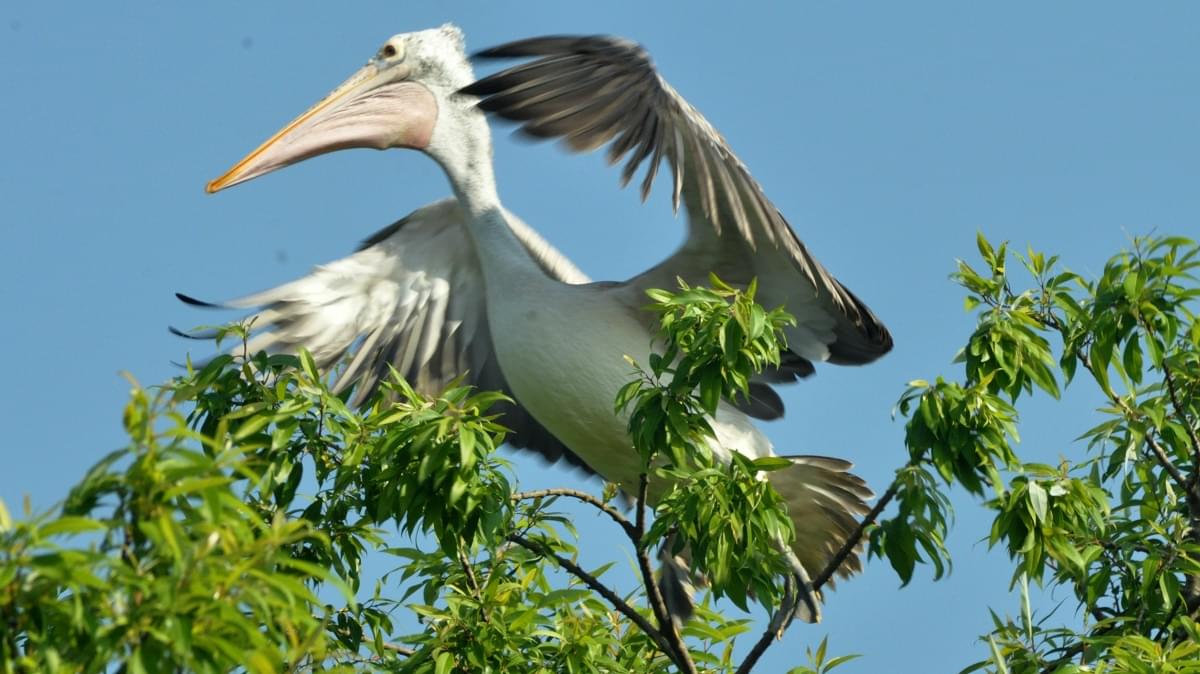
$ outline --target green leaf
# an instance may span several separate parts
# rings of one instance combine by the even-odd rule
[[[1048,498],[1046,492],[1042,486],[1036,482],[1031,480],[1027,484],[1028,494],[1032,511],[1036,519],[1039,524],[1044,524],[1046,521],[1048,506]]]
[[[752,465],[755,470],[762,471],[773,471],[791,467],[795,464],[792,460],[784,457],[771,456],[769,457],[761,457],[753,460]]]
[[[1005,660],[1001,654],[1000,650],[993,637],[989,635],[988,638],[988,642],[992,656],[992,663],[997,669],[998,674],[1010,674]]]
[[[313,359],[310,352],[306,349],[301,348],[299,354],[298,353],[303,372],[313,381],[320,381],[321,379],[319,372]]]
[[[996,259],[996,255],[994,249],[981,232],[977,232],[976,242],[979,253],[990,266],[994,266]]]
[[[41,537],[49,537],[64,534],[70,535],[94,531],[100,531],[106,528],[104,524],[94,519],[76,516],[63,516],[39,527],[38,532]]]

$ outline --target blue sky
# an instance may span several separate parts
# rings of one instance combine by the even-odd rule
[[[848,457],[880,492],[903,459],[902,424],[889,416],[906,380],[956,373],[950,360],[973,326],[948,276],[957,257],[972,257],[975,232],[1059,254],[1076,271],[1092,275],[1130,236],[1153,231],[1200,236],[1200,5],[1193,3],[737,3],[535,3],[271,3],[40,3],[9,0],[0,9],[0,257],[5,381],[0,396],[4,442],[0,497],[14,507],[27,494],[38,509],[52,506],[93,461],[122,443],[119,412],[129,387],[117,374],[125,369],[147,384],[163,381],[190,347],[165,330],[214,320],[175,302],[174,290],[218,300],[271,286],[348,252],[371,232],[449,191],[435,163],[414,153],[357,151],[323,157],[216,196],[205,196],[203,186],[364,62],[389,35],[453,22],[464,28],[471,49],[545,33],[615,33],[646,44],[666,78],[719,128],[815,254],[890,325],[897,349],[877,364],[858,369],[828,367],[784,393],[789,417],[767,428],[781,450]],[[782,671],[828,633],[832,652],[865,654],[840,672],[955,671],[986,654],[975,638],[989,628],[988,607],[1012,613],[1008,561],[981,541],[991,520],[978,504],[957,493],[953,575],[933,584],[925,573],[903,590],[884,562],[830,594],[823,625],[797,626],[770,652],[760,671]],[[598,157],[570,157],[552,146],[514,142],[500,129],[495,158],[503,201],[596,279],[623,279],[661,259],[681,240],[683,228],[660,193],[643,207]],[[1024,410],[1023,450],[1041,461],[1082,455],[1075,442],[1097,401],[1080,388],[1062,404],[1035,403]],[[602,562],[615,539],[602,520],[579,519],[588,560]],[[575,473],[521,462],[524,485],[580,485]],[[1059,617],[1070,618],[1069,595],[1042,597],[1044,608],[1068,599]]]

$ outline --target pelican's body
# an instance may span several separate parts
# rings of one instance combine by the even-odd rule
[[[739,408],[723,403],[712,420],[718,457],[734,451],[756,458],[776,453],[743,409],[765,419],[782,415],[782,405],[768,385],[810,375],[813,361],[866,362],[889,350],[891,338],[865,306],[831,277],[811,256],[730,153],[695,141],[714,133],[702,118],[679,120],[692,108],[669,97],[661,110],[633,115],[653,130],[630,127],[615,144],[634,151],[633,165],[654,154],[647,186],[661,156],[675,168],[676,200],[682,196],[691,216],[689,241],[663,263],[624,283],[595,284],[500,204],[491,165],[491,142],[486,120],[466,91],[487,96],[484,107],[541,124],[542,135],[595,133],[599,126],[590,120],[576,133],[567,122],[577,110],[595,110],[612,119],[613,103],[590,101],[609,87],[603,82],[582,94],[573,83],[565,93],[545,89],[538,62],[475,83],[455,27],[393,36],[362,70],[208,186],[213,192],[324,152],[350,147],[421,149],[444,168],[456,196],[421,209],[372,237],[356,254],[317,269],[312,275],[240,301],[238,306],[264,306],[257,326],[273,329],[257,336],[250,349],[307,347],[325,368],[349,353],[355,354],[338,385],[358,384],[360,402],[393,365],[421,390],[436,390],[463,372],[479,387],[506,390],[516,401],[503,421],[515,430],[514,443],[554,459],[565,458],[631,490],[636,489],[641,463],[627,435],[627,418],[613,414],[614,396],[633,374],[626,357],[645,364],[652,349],[655,316],[642,310],[647,287],[673,287],[676,276],[702,283],[710,271],[738,284],[758,276],[761,298],[783,304],[798,316],[784,364],[753,383],[753,401]],[[809,574],[819,572],[848,536],[870,493],[843,460],[794,456],[795,466],[768,475],[787,502],[798,532],[793,551]],[[592,42],[582,51],[556,37],[545,44],[492,52],[499,56],[539,54],[566,46],[576,52],[546,57],[553,65],[592,58]],[[632,64],[640,83],[646,63],[628,59],[626,42],[603,48]],[[649,496],[654,503],[669,485],[652,483]],[[569,72],[548,81],[559,88],[576,76]],[[653,98],[674,93],[651,82]],[[841,574],[861,568],[852,554]],[[664,134],[661,129],[686,122],[692,126]],[[622,97],[637,91],[618,80]],[[684,165],[701,178],[684,177]]]
[[[627,462],[612,459],[621,456],[630,447],[624,421],[613,414],[613,402],[619,387],[629,380],[631,368],[622,358],[626,353],[644,363],[651,341],[643,326],[636,321],[601,288],[588,284],[570,286],[539,273],[513,274],[524,266],[514,264],[506,269],[494,253],[484,265],[488,321],[493,328],[492,342],[496,357],[513,396],[549,431],[597,473],[614,482],[636,486],[637,472],[629,473]]]
[[[633,377],[625,356],[645,365],[651,352],[652,336],[635,312],[602,286],[560,284],[547,279],[548,283],[532,285],[516,293],[497,291],[488,293],[489,319],[496,328],[492,342],[513,394],[529,412],[598,474],[631,490],[636,489],[640,472],[639,462],[629,460],[628,417],[612,413],[617,391]],[[732,448],[753,458],[774,455],[771,443],[743,413],[724,403],[711,423],[719,441],[712,447],[719,458]],[[665,485],[651,483],[650,501],[655,502]],[[527,297],[539,298],[534,304]]]
[[[489,292],[489,319],[496,328],[493,339],[498,359],[513,393],[525,408],[594,470],[611,481],[637,489],[637,464],[619,460],[630,449],[625,420],[612,413],[617,390],[631,378],[631,368],[621,358],[626,354],[645,364],[651,342],[642,325],[633,320],[624,309],[598,288],[547,283],[529,293]],[[534,304],[523,297],[542,298]],[[604,330],[587,328],[604,325]]]

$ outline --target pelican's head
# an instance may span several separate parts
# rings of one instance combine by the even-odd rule
[[[348,148],[408,148],[431,152],[440,116],[461,117],[471,110],[471,101],[455,93],[474,79],[463,45],[463,35],[457,27],[447,24],[440,28],[396,35],[386,41],[366,64],[322,100],[273,135],[224,174],[207,185],[207,192],[212,193],[321,154]]]

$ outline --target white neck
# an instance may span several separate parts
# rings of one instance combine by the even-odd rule
[[[454,100],[441,102],[437,123],[427,151],[444,169],[459,200],[473,217],[501,207],[492,166],[492,149],[489,131],[486,120],[481,113],[473,109],[463,109]]]
[[[498,195],[492,163],[492,148],[487,120],[480,111],[452,98],[441,102],[438,121],[426,152],[442,166],[458,199],[467,213],[467,222],[488,286],[498,291],[510,289],[513,283],[550,281],[510,229]]]

